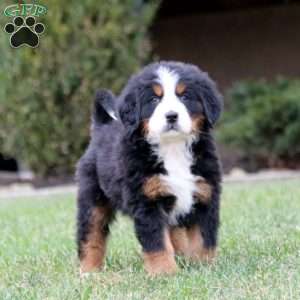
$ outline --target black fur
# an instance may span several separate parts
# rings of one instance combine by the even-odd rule
[[[167,217],[177,199],[173,196],[164,197],[151,202],[143,193],[142,188],[146,178],[158,174],[167,174],[164,166],[153,151],[154,145],[150,145],[144,137],[142,121],[149,119],[155,108],[155,104],[151,100],[154,96],[151,86],[155,77],[155,71],[159,66],[164,65],[174,70],[180,75],[180,79],[186,84],[185,103],[192,115],[205,114],[205,122],[201,131],[192,146],[193,163],[191,170],[193,174],[202,176],[212,187],[212,198],[208,205],[196,203],[192,212],[179,218],[178,225],[188,227],[196,224],[200,226],[206,248],[216,247],[219,221],[219,203],[221,175],[219,161],[211,132],[211,128],[218,118],[222,107],[222,99],[211,79],[196,67],[191,65],[173,62],[162,62],[149,65],[140,73],[132,77],[119,97],[115,98],[110,92],[103,92],[96,97],[94,120],[90,144],[79,162],[77,170],[77,176],[79,184],[78,205],[78,243],[79,255],[81,250],[81,244],[86,238],[89,228],[90,211],[96,206],[110,206],[113,215],[115,211],[122,211],[133,219],[137,236],[145,252],[158,251],[163,249],[163,231],[167,224]],[[114,102],[118,103],[116,113],[122,121],[113,120],[105,111],[114,107]],[[108,233],[108,223],[106,229]]]
[[[103,123],[108,123],[112,119],[110,115],[112,111],[113,112],[115,113],[115,103],[114,98],[115,98],[111,91],[105,90],[101,90],[97,91],[95,98],[94,106],[93,119],[94,122],[99,124]]]

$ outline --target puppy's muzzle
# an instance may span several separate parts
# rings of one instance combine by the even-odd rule
[[[178,129],[178,113],[173,111],[169,111],[169,112],[165,114],[166,120],[167,125],[166,126],[165,130],[168,131],[173,130],[177,131]]]
[[[168,124],[173,124],[177,123],[178,119],[178,113],[173,111],[169,111],[165,116]]]

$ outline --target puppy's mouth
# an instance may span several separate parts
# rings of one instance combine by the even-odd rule
[[[176,132],[180,131],[180,129],[178,125],[179,124],[167,124],[164,129],[164,132],[168,132],[172,131]]]

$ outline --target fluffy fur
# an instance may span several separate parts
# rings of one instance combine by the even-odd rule
[[[109,231],[109,226],[118,210],[133,218],[137,238],[141,244],[144,256],[146,270],[152,275],[175,272],[177,267],[174,258],[174,253],[182,254],[191,259],[210,261],[215,255],[219,222],[219,206],[221,174],[219,162],[211,132],[212,127],[220,116],[222,105],[222,99],[214,83],[207,75],[195,66],[176,62],[159,62],[147,66],[138,74],[131,78],[119,97],[115,97],[111,92],[104,90],[97,93],[95,103],[90,144],[78,164],[77,175],[79,185],[78,198],[77,234],[78,250],[82,272],[88,272],[102,267],[104,258],[106,241]]]

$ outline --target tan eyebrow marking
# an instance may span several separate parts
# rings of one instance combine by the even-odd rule
[[[186,88],[186,84],[182,83],[184,82],[179,82],[176,87],[175,91],[177,95],[181,95],[185,92]]]
[[[161,85],[157,83],[156,83],[152,85],[152,88],[156,96],[161,97],[163,96],[163,89]]]

